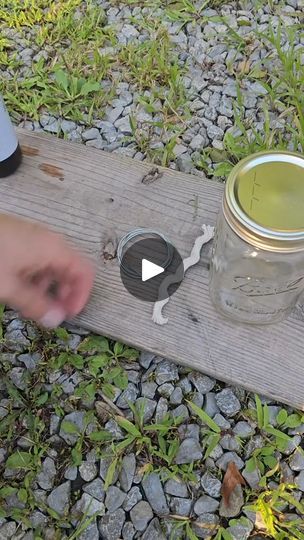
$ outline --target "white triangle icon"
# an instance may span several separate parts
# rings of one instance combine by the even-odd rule
[[[165,271],[163,267],[157,265],[150,261],[146,259],[142,259],[142,281],[144,282],[151,279]]]

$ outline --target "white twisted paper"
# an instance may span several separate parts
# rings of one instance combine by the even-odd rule
[[[190,256],[184,259],[182,263],[183,267],[184,273],[192,266],[198,263],[200,259],[200,253],[203,245],[209,242],[213,238],[214,234],[214,227],[207,225],[203,224],[202,227],[203,234],[196,238]],[[169,300],[169,296],[163,300],[156,301],[154,305],[152,317],[152,321],[157,324],[162,325],[166,324],[168,322],[168,318],[167,318],[162,315],[162,311],[165,306]],[[163,297],[166,296],[167,291],[170,285],[175,283],[179,281],[179,272],[180,268],[178,268],[175,274],[169,275],[161,284],[159,291],[159,296]]]

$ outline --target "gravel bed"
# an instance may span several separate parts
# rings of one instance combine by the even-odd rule
[[[270,538],[303,538],[304,493],[303,414],[262,397],[258,398],[239,388],[230,387],[205,375],[193,372],[146,352],[137,353],[126,347],[91,336],[83,329],[70,325],[53,333],[43,333],[30,323],[19,320],[17,314],[9,310],[4,312],[2,324],[0,399],[0,449],[1,487],[0,540],[130,540],[134,539],[153,540],[209,538],[240,540]],[[282,93],[274,101],[263,84],[268,80],[261,72],[279,73],[280,62],[270,43],[256,35],[281,25],[288,30],[302,21],[304,0],[287,0],[284,5],[249,1],[228,3],[210,2],[197,18],[173,20],[158,2],[139,2],[135,5],[100,0],[92,3],[103,9],[106,25],[116,38],[103,46],[105,53],[116,56],[123,47],[151,40],[151,32],[145,23],[161,20],[173,45],[183,87],[175,110],[164,109],[171,95],[168,83],[156,82],[156,90],[140,89],[124,65],[113,65],[110,79],[102,78],[99,85],[110,94],[99,115],[94,111],[91,122],[85,113],[82,121],[42,109],[18,122],[27,129],[46,132],[96,148],[139,159],[162,160],[167,143],[174,138],[166,165],[196,175],[210,174],[222,162],[226,173],[235,158],[234,149],[227,153],[227,136],[243,137],[245,154],[258,134],[265,135],[266,109],[274,144],[281,136],[288,148],[301,150],[300,141],[289,131],[295,120]],[[26,29],[5,28],[2,34],[15,43],[9,55],[17,52],[20,82],[33,74],[33,65],[52,54],[49,48],[31,41],[37,29],[35,25]],[[277,505],[270,507],[280,522],[300,521],[300,527],[271,533],[262,510],[264,504],[271,505],[271,495],[283,494]],[[244,483],[237,483],[225,504],[225,475],[232,463],[241,474]],[[304,41],[302,33],[296,32],[293,45],[301,53]],[[14,73],[0,68],[4,79],[10,80]],[[282,47],[288,53],[288,39],[282,32]],[[154,424],[160,426],[159,431],[143,429]],[[241,114],[243,134],[236,115]],[[62,47],[65,51],[70,44],[63,41]],[[197,10],[204,2],[194,2]],[[78,13],[81,22],[81,4]]]
[[[301,447],[301,439],[304,432],[304,416],[261,397],[261,407],[267,408],[268,428],[260,429],[256,398],[240,388],[229,387],[207,376],[177,366],[168,360],[146,352],[139,353],[122,345],[115,345],[71,325],[46,334],[31,324],[21,321],[13,311],[5,311],[3,318],[3,340],[1,356],[0,410],[2,487],[0,491],[2,511],[7,515],[0,520],[0,538],[26,540],[41,538],[48,540],[78,538],[85,540],[212,538],[222,530],[233,539],[257,538],[256,531],[264,527],[260,513],[251,509],[247,502],[253,503],[264,490],[260,483],[262,476],[268,483],[268,489],[276,490],[285,483],[294,485],[290,499],[283,504],[283,511],[300,520],[304,488],[304,459]],[[224,476],[232,462],[241,473],[245,484],[236,486],[227,505],[223,496]],[[114,393],[108,399],[109,385],[100,384],[118,364],[121,376],[112,387]],[[279,429],[289,440],[283,447],[269,429]],[[101,350],[109,350],[106,368],[98,372],[97,365],[103,365]],[[154,424],[164,428],[158,432],[144,429]],[[149,433],[153,433],[152,446],[143,440]],[[200,419],[194,406],[209,416]],[[267,457],[258,453],[268,447]],[[131,435],[131,442],[121,447]],[[269,482],[264,475],[267,471],[270,475]]]

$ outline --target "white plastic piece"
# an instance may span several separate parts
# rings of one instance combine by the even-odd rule
[[[190,256],[183,260],[184,274],[192,266],[198,263],[200,259],[200,253],[203,245],[209,242],[213,238],[214,234],[214,227],[203,224],[202,227],[203,234],[196,238]],[[169,296],[163,300],[157,301],[154,305],[152,317],[152,321],[157,324],[162,325],[167,324],[168,318],[164,317],[162,313],[163,308],[169,302]],[[161,290],[162,296],[165,296],[164,291],[166,292],[171,284],[176,283],[179,279],[175,277],[180,275],[177,269],[176,273],[169,276],[162,282],[161,286]]]

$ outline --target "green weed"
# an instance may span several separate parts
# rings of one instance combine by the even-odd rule
[[[303,503],[299,502],[293,497],[292,492],[293,487],[285,484],[280,484],[277,489],[263,491],[250,505],[246,506],[246,509],[254,512],[258,512],[263,522],[268,536],[277,540],[284,540],[288,538],[303,540],[304,536],[304,507]],[[299,518],[290,519],[288,515],[284,515],[284,509],[287,503],[292,507],[296,508],[299,513]]]
[[[147,40],[142,43],[131,43],[123,47],[119,53],[118,60],[121,65],[127,67],[125,71],[125,76],[127,80],[135,84],[140,90],[153,89],[160,86],[167,87],[172,80],[176,79],[177,73],[181,71],[178,65],[177,57],[174,52],[174,48],[169,38],[168,32],[164,27],[160,27],[153,38]]]
[[[89,2],[85,6],[78,0],[66,0],[60,3],[49,0],[46,2],[38,0],[31,2],[18,3],[14,0],[6,0],[0,11],[0,17],[6,26],[15,28],[19,33],[21,38],[25,39],[27,27],[32,28],[36,47],[44,49],[44,57],[34,61],[27,69],[27,77],[20,77],[21,60],[17,60],[11,41],[4,37],[0,44],[0,58],[13,75],[0,81],[0,92],[4,95],[9,109],[17,120],[26,117],[38,120],[39,116],[45,109],[54,114],[78,121],[85,120],[90,123],[94,113],[101,117],[105,105],[111,98],[113,91],[105,92],[101,84],[103,78],[108,78],[110,67],[113,61],[109,54],[103,54],[103,46],[115,44],[115,37],[112,30],[105,27],[105,18],[103,10]]]

